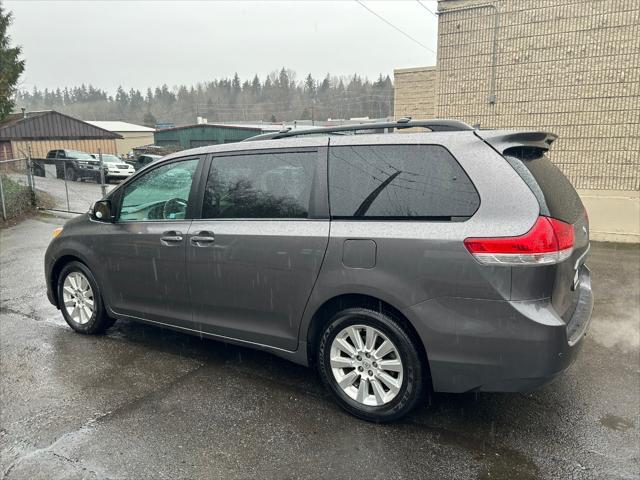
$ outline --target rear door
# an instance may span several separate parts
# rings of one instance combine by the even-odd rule
[[[212,157],[203,190],[202,219],[194,220],[188,233],[187,258],[187,274],[190,287],[194,320],[203,332],[289,350],[296,350],[298,327],[305,307],[319,272],[328,242],[329,226],[326,184],[326,167],[327,149],[323,147],[263,151],[235,152]]]

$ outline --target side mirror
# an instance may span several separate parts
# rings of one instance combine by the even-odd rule
[[[107,222],[112,222],[113,220],[111,209],[111,204],[110,200],[100,200],[95,203],[92,210],[92,217],[98,221]]]

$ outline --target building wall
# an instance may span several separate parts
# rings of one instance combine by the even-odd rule
[[[437,114],[437,70],[434,65],[433,67],[424,67],[400,69],[394,70],[395,89],[394,98],[394,115],[396,119],[406,116],[410,116],[415,119],[426,119],[435,118]]]
[[[187,149],[201,146],[218,144],[241,141],[252,136],[258,135],[262,131],[243,128],[222,127],[199,125],[200,126],[160,130],[156,131],[154,136],[155,140],[155,144],[162,146],[178,146],[182,149]]]
[[[544,129],[560,135],[549,156],[576,186],[589,212],[593,239],[640,242],[640,40],[640,0],[439,0],[438,58],[436,72],[430,72],[431,78],[410,76],[403,70],[396,71],[396,98],[400,99],[395,116],[415,113],[415,117],[430,113],[421,105],[430,101],[427,95],[421,103],[419,96],[436,84],[435,117],[455,118],[487,128]]]
[[[133,148],[153,144],[154,142],[154,132],[113,132],[117,133],[123,137],[122,139],[115,139],[117,154],[128,154]]]
[[[116,139],[85,139],[79,140],[67,139],[63,140],[49,139],[50,140],[11,141],[14,156],[21,157],[26,157],[30,143],[31,149],[31,154],[32,158],[44,158],[50,150],[57,149],[68,149],[77,150],[89,153],[97,153],[99,148],[102,153],[117,154]]]
[[[640,187],[640,92],[640,2],[636,0],[495,0],[491,3],[497,7],[499,22],[496,29],[496,9],[485,7],[455,12],[457,8],[488,3],[483,1],[440,0],[439,4],[438,85],[438,113],[487,128],[496,127],[547,129],[559,135],[551,154],[552,159],[579,189],[639,191]],[[494,33],[496,38],[495,92],[491,92]],[[495,103],[488,102],[491,94],[495,95]]]
[[[14,158],[12,150],[11,142],[9,141],[0,141],[0,161],[4,160],[8,160]]]

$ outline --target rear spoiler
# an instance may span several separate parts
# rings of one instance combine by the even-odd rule
[[[551,145],[558,137],[554,133],[539,131],[519,131],[497,130],[475,130],[476,135],[490,145],[501,154],[513,148],[524,148],[537,150],[548,151]]]

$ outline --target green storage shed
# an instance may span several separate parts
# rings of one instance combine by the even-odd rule
[[[283,128],[279,125],[262,124],[253,124],[249,125],[239,124],[222,124],[205,123],[157,130],[154,135],[154,141],[155,145],[182,149],[186,149],[209,145],[237,142],[262,133],[277,131]]]

